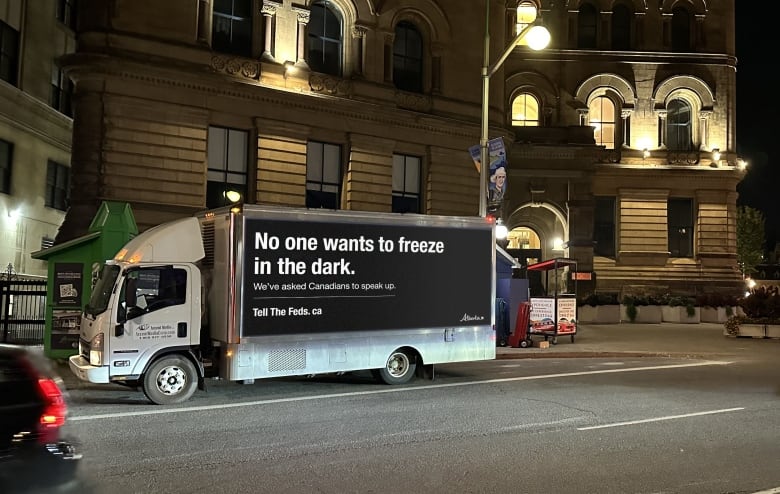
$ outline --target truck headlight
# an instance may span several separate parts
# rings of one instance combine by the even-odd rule
[[[103,333],[99,333],[90,341],[89,361],[90,365],[95,366],[102,366],[104,346],[104,337]]]

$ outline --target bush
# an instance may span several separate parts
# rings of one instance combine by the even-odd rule
[[[768,287],[763,286],[752,289],[748,295],[739,300],[739,305],[743,310],[746,316],[752,319],[763,318],[776,320],[780,318],[780,293],[777,287],[773,286]]]
[[[586,305],[594,307],[602,305],[618,305],[618,298],[616,293],[611,293],[595,292],[590,294],[583,298],[578,299],[577,305],[581,307]]]

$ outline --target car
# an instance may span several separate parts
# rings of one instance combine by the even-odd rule
[[[0,490],[3,494],[84,492],[84,485],[79,478],[78,470],[82,457],[73,438],[66,437],[65,426],[67,420],[68,406],[66,390],[51,361],[37,348],[5,344],[0,344]]]

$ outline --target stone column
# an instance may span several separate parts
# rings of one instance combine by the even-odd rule
[[[308,68],[308,65],[305,59],[306,51],[306,27],[310,19],[310,10],[297,7],[293,7],[292,10],[297,16],[297,35],[298,39],[297,46],[297,55],[296,66]]]
[[[276,62],[273,53],[273,22],[278,7],[277,3],[267,0],[263,0],[262,6],[260,11],[264,20],[264,47],[261,59],[271,62]]]
[[[710,146],[709,141],[709,128],[708,121],[712,114],[713,111],[703,110],[699,112],[699,122],[700,150],[704,150],[709,151]]]
[[[352,30],[352,34],[355,50],[355,56],[354,75],[362,77],[364,75],[365,53],[365,39],[368,29],[363,26],[354,26]]]
[[[622,125],[621,142],[621,147],[630,147],[630,129],[629,120],[633,110],[629,109],[622,109],[621,112]]]
[[[656,113],[660,121],[659,127],[660,131],[660,141],[659,143],[660,147],[665,148],[667,143],[666,142],[666,124],[667,110],[663,109],[664,110],[657,110]]]

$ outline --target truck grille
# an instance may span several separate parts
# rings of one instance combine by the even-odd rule
[[[269,372],[297,370],[305,369],[307,364],[306,351],[305,349],[288,349],[284,350],[270,351],[268,359]]]

